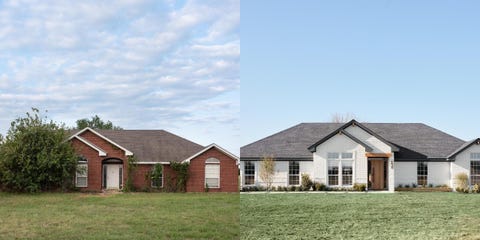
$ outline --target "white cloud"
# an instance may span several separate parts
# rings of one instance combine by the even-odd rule
[[[217,121],[219,128],[206,143],[219,139],[228,139],[225,135],[238,135],[238,118],[239,98],[229,98],[222,100],[225,104],[209,104],[239,91],[240,46],[239,25],[239,1],[187,1],[182,7],[173,2],[123,0],[112,3],[100,3],[96,1],[58,2],[35,1],[31,2],[8,1],[0,2],[0,88],[0,132],[5,133],[9,121],[29,110],[31,106],[49,110],[49,115],[56,120],[72,125],[75,119],[87,117],[97,114],[126,128],[167,128],[182,131],[184,124],[192,124],[197,120],[199,131]],[[235,140],[226,145],[238,147]],[[209,109],[203,109],[203,105],[209,105]]]

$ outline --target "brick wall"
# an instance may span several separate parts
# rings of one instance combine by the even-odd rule
[[[107,156],[99,156],[97,151],[75,138],[71,139],[72,144],[76,151],[78,155],[83,155],[88,161],[88,186],[85,188],[80,188],[81,190],[88,191],[102,191],[102,160],[110,158],[117,158],[123,160],[123,166],[124,172],[123,181],[125,184],[126,176],[126,168],[127,158],[125,155],[124,151],[111,144],[105,140],[101,138],[89,131],[84,131],[80,136],[89,142],[107,152]]]
[[[217,158],[220,162],[220,188],[210,188],[209,191],[212,192],[238,192],[239,189],[238,184],[238,168],[236,164],[236,160],[230,157],[217,149],[218,148],[213,147],[190,161],[189,173],[190,175],[189,179],[187,183],[187,192],[201,192],[205,191],[205,161],[209,158]]]

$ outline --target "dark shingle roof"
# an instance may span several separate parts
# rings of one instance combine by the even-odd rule
[[[360,123],[399,148],[401,150],[395,155],[395,159],[441,158],[445,158],[466,142],[465,141],[421,123]],[[241,159],[254,158],[260,158],[266,155],[272,155],[277,158],[312,158],[312,153],[307,148],[319,140],[341,127],[344,123],[302,123],[275,134],[242,147],[240,151]]]
[[[95,130],[95,131],[111,140],[132,152],[137,157],[138,161],[147,162],[159,162],[182,161],[203,149],[205,147],[163,130]],[[72,134],[79,131],[75,131]]]

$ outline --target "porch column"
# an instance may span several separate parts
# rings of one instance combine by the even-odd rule
[[[388,191],[390,192],[394,192],[395,186],[395,180],[394,176],[395,176],[394,168],[395,170],[394,154],[391,154],[389,158],[388,159],[388,172]]]

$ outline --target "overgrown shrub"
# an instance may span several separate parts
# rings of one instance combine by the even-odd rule
[[[313,182],[310,178],[309,174],[305,174],[305,173],[301,175],[301,185],[303,190],[308,191],[309,191],[312,186],[313,186]]]
[[[189,166],[189,162],[179,162],[171,161],[170,164],[171,169],[176,173],[175,184],[175,190],[181,192],[186,192],[186,185],[189,178],[188,170]]]
[[[12,122],[7,134],[0,147],[0,186],[2,186],[3,190],[17,192],[34,192],[54,190],[66,190],[72,188],[78,159],[70,142],[66,141],[66,134],[62,126],[52,121],[48,121],[44,118],[40,117],[38,109],[32,109],[33,114],[27,113],[25,118],[18,118]]]

